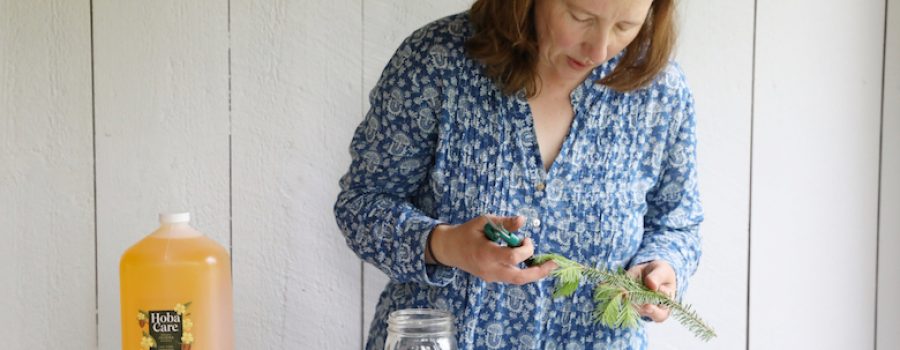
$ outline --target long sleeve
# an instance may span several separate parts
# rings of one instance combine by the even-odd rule
[[[429,170],[433,163],[438,131],[438,114],[441,109],[441,71],[433,64],[427,37],[414,35],[402,44],[386,67],[379,81],[370,94],[370,110],[356,130],[350,148],[352,162],[348,172],[340,180],[341,191],[334,206],[335,217],[349,247],[361,258],[377,267],[396,282],[417,282],[440,286],[450,283],[455,275],[456,269],[425,264],[426,239],[432,230],[439,222],[414,205],[413,197],[427,188]]]
[[[662,170],[657,184],[647,194],[647,212],[644,218],[644,232],[640,247],[636,255],[632,260],[632,265],[654,260],[662,260],[668,262],[675,269],[677,281],[677,298],[683,296],[688,284],[689,277],[693,275],[697,268],[701,254],[700,224],[704,219],[698,191],[696,159],[696,119],[693,106],[693,99],[689,90],[683,86],[676,96],[677,100],[673,110],[670,139],[666,146],[666,156],[662,162]]]

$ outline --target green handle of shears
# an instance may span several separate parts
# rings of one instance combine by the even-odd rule
[[[496,228],[491,224],[489,223],[485,225],[484,230],[485,236],[490,240],[495,242],[504,241],[508,246],[513,247],[519,247],[522,243],[522,239],[518,235],[509,232],[503,229]]]

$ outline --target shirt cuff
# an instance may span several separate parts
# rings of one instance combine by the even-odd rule
[[[434,228],[443,222],[429,218],[421,220],[414,220],[411,224],[407,232],[413,233],[417,241],[411,242],[410,246],[414,251],[414,259],[410,262],[415,266],[412,272],[416,274],[413,279],[431,286],[442,287],[449,285],[455,279],[458,269],[442,265],[426,263],[425,253],[427,249],[428,238]]]

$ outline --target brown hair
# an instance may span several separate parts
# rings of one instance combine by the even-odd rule
[[[534,0],[476,0],[469,12],[476,33],[465,43],[469,56],[485,65],[486,74],[496,82],[504,93],[510,95],[524,88],[528,97],[534,96],[537,92],[537,65],[538,55],[537,38],[534,21]],[[658,73],[667,66],[675,41],[674,16],[674,0],[653,0],[646,20],[635,39],[624,49],[625,53],[612,72],[598,82],[616,90],[624,92],[634,90],[649,84]]]

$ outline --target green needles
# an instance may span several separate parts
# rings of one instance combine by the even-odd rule
[[[594,321],[600,323],[609,328],[625,328],[636,327],[640,317],[636,308],[644,304],[653,304],[667,307],[671,310],[672,316],[702,340],[707,341],[716,336],[715,331],[704,321],[697,314],[689,305],[682,304],[657,291],[650,290],[639,281],[628,275],[621,269],[615,273],[600,269],[587,267],[557,254],[540,254],[533,258],[535,264],[540,264],[547,261],[554,261],[559,267],[551,273],[557,278],[553,296],[557,298],[570,296],[576,290],[583,279],[595,283],[594,296],[595,309],[593,315]]]

